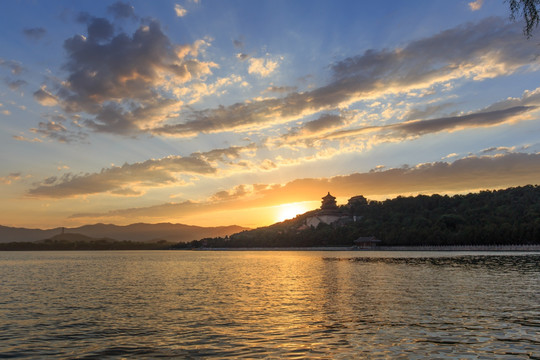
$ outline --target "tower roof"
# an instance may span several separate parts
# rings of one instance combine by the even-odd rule
[[[322,199],[326,201],[330,200],[334,200],[337,199],[328,192],[328,194],[322,198]]]

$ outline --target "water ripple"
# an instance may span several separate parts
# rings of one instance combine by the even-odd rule
[[[433,358],[540,359],[540,254],[521,255],[394,253],[320,252],[179,252],[120,252],[0,253],[0,290],[0,358],[74,358],[78,359],[165,358],[331,358],[416,359]]]

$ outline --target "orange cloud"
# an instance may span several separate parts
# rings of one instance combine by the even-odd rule
[[[83,213],[73,214],[70,218],[97,218],[110,217],[136,219],[151,219],[156,220],[173,218],[179,220],[186,217],[208,218],[214,212],[251,210],[252,213],[264,208],[288,203],[318,200],[321,195],[329,191],[335,196],[345,198],[360,195],[377,198],[402,194],[458,193],[475,189],[492,189],[531,184],[537,184],[540,177],[540,154],[514,153],[508,153],[500,155],[462,158],[451,163],[441,162],[422,164],[416,166],[374,171],[327,178],[312,178],[298,179],[282,185],[278,184],[268,185],[260,184],[240,185],[228,191],[220,191],[207,200],[198,202],[190,200],[178,203],[170,203],[147,207],[122,209],[101,213]],[[271,223],[272,219],[260,219],[260,225]],[[230,219],[231,222],[242,224],[238,219]]]
[[[50,177],[37,184],[26,194],[31,197],[44,198],[65,198],[103,193],[109,193],[122,196],[138,196],[144,194],[141,189],[173,185],[187,185],[179,177],[189,175],[218,176],[218,163],[223,163],[232,166],[249,167],[234,162],[242,153],[249,152],[255,149],[255,145],[251,144],[243,147],[239,146],[211,150],[207,152],[196,152],[187,157],[177,156],[170,156],[159,159],[152,159],[141,162],[106,168],[97,173],[75,174],[68,173],[60,177]]]

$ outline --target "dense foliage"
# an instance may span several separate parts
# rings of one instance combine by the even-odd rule
[[[329,225],[321,224],[315,229],[304,226],[305,220],[315,212],[300,215],[293,219],[269,226],[235,234],[229,237],[209,238],[177,245],[178,248],[276,247],[345,246],[351,246],[358,237],[374,236],[382,241],[380,245],[393,246],[453,245],[479,245],[540,244],[540,186],[527,186],[495,191],[484,191],[474,194],[449,196],[433,195],[429,196],[403,197],[382,201],[357,201],[341,207],[342,212],[351,216],[357,216],[357,221]]]

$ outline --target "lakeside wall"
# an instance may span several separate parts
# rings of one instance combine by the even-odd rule
[[[369,250],[390,251],[504,251],[524,251],[522,252],[531,251],[540,251],[540,245],[480,245],[476,246],[462,245],[457,246],[381,246]]]
[[[274,247],[220,248],[204,248],[182,249],[177,250],[208,251],[454,251],[458,252],[463,251],[489,251],[512,252],[540,252],[540,245],[491,245],[489,246],[381,246],[370,248],[360,248],[352,246],[344,247]]]

